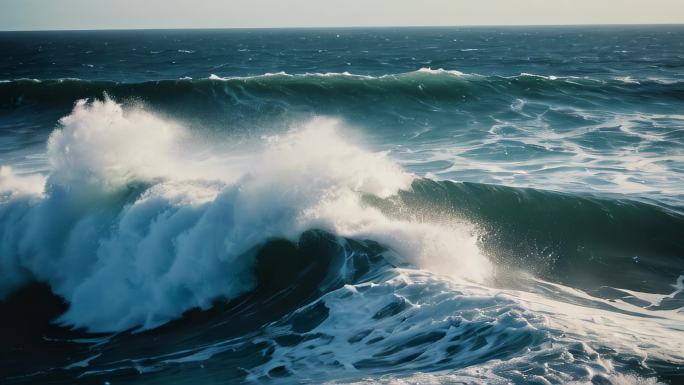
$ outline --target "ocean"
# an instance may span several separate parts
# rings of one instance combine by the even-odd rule
[[[188,30],[0,32],[0,384],[684,384],[684,26],[621,26]]]

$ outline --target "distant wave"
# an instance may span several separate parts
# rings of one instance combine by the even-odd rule
[[[626,83],[637,82],[651,82],[666,85],[678,84],[684,82],[682,79],[662,79],[651,77],[641,79],[630,77],[602,78],[594,78],[587,76],[569,76],[546,75],[524,72],[514,76],[483,75],[475,73],[466,73],[453,69],[423,67],[414,71],[401,73],[389,73],[381,75],[355,74],[347,71],[341,72],[318,72],[290,73],[283,71],[244,76],[221,76],[213,73],[204,79],[211,80],[246,80],[277,77],[298,78],[337,77],[343,77],[365,79],[404,79],[422,75],[468,77],[488,80],[507,79],[539,78],[549,80],[579,80],[603,83],[610,83],[614,80]],[[1,83],[26,81],[39,82],[47,81],[82,80],[78,78],[41,79],[33,78],[19,78],[17,79],[6,79],[0,80]],[[174,79],[148,81],[152,83],[173,81]],[[141,84],[139,83],[113,82],[117,84]],[[191,53],[194,51],[178,50],[184,53]],[[99,82],[96,80],[84,80],[88,81]]]
[[[32,101],[48,103],[71,103],[79,99],[90,97],[100,97],[105,92],[117,97],[165,98],[182,97],[191,94],[195,97],[206,98],[239,98],[251,95],[267,97],[284,96],[308,99],[317,97],[328,98],[347,96],[358,98],[371,98],[382,95],[390,95],[394,97],[418,97],[430,99],[449,99],[467,97],[494,97],[505,95],[512,97],[531,96],[559,97],[618,98],[668,98],[680,100],[684,97],[684,81],[672,80],[623,78],[611,79],[530,74],[526,73],[509,77],[468,74],[453,70],[422,68],[413,72],[375,76],[347,73],[318,73],[290,74],[282,72],[240,77],[223,77],[213,74],[204,79],[192,79],[188,78],[137,83],[125,83],[102,80],[56,79],[25,79],[7,80],[0,82],[0,105],[9,106],[23,102]]]

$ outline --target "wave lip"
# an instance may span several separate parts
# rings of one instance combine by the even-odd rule
[[[460,71],[454,70],[446,70],[441,68],[435,69],[433,69],[429,67],[423,67],[414,72],[417,73],[436,75],[440,75],[449,74],[447,75],[457,76],[457,77],[466,75],[466,74]]]

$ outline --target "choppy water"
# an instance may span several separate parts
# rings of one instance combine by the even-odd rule
[[[684,383],[684,28],[680,26],[590,27],[68,32],[0,33],[0,222],[0,342],[0,382],[12,384],[59,383],[384,383],[619,384]]]

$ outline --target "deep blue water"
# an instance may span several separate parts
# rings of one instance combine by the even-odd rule
[[[408,383],[595,384],[684,383],[684,26],[588,26],[584,27],[533,27],[0,32],[0,272],[1,324],[0,383]]]

